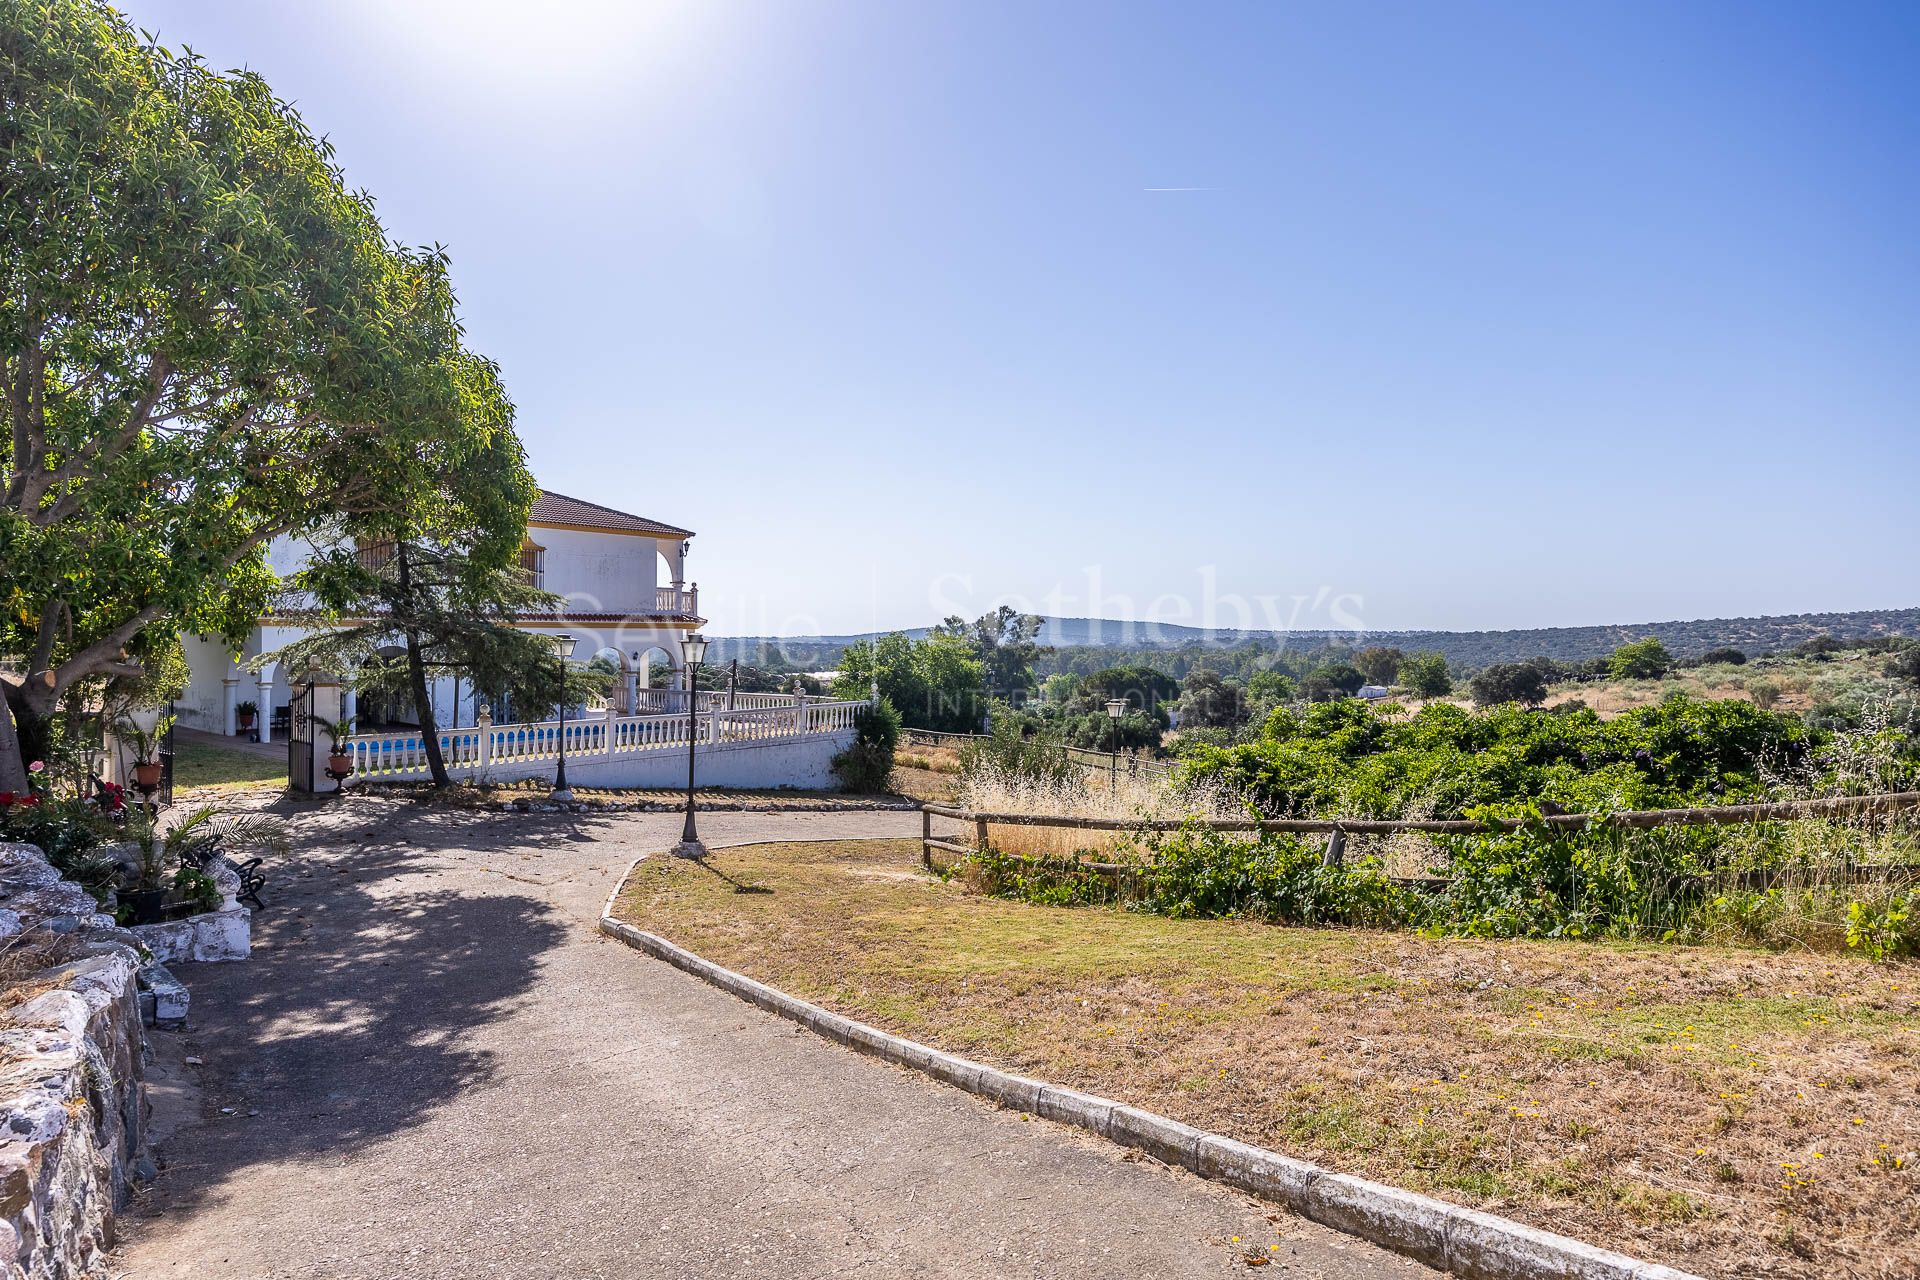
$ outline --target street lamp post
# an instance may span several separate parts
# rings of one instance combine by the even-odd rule
[[[1118,725],[1128,706],[1127,700],[1123,698],[1106,700],[1105,706],[1110,722],[1110,794],[1117,794]]]
[[[688,705],[688,777],[685,817],[681,842],[671,850],[673,856],[699,859],[707,856],[708,851],[697,836],[695,813],[695,769],[698,722],[697,706],[698,670],[703,660],[708,640],[696,632],[685,635],[681,642],[681,651],[686,678]]]
[[[566,748],[567,694],[565,682],[567,660],[574,650],[575,641],[572,634],[562,633],[552,637],[559,663],[561,680],[560,690],[558,756],[554,786],[549,798],[553,803],[571,804],[574,798],[567,781],[566,772]]]

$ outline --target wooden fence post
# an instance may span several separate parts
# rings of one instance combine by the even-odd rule
[[[1323,865],[1330,868],[1342,865],[1344,853],[1345,831],[1336,826],[1330,833],[1323,857]]]
[[[922,862],[925,869],[932,870],[931,845],[932,813],[922,807]]]
[[[977,847],[978,851],[984,854],[988,851],[989,846],[988,825],[986,817],[983,815],[976,818],[976,825]]]

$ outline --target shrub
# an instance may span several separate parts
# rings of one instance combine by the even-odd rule
[[[901,723],[899,715],[883,697],[878,703],[862,708],[854,722],[855,740],[849,747],[834,757],[831,768],[846,790],[866,794],[885,791],[889,785]]]
[[[1391,686],[1399,676],[1406,655],[1398,648],[1386,646],[1374,646],[1362,650],[1354,656],[1352,665],[1361,672],[1369,683],[1385,686]]]
[[[1295,836],[1269,833],[1250,838],[1194,825],[1158,840],[1152,860],[1139,875],[1136,904],[1140,909],[1175,917],[1243,916],[1280,924],[1305,925],[1332,924],[1389,927],[1416,922],[1424,907],[1419,895],[1394,883],[1375,862],[1325,866],[1319,846]]]
[[[1738,648],[1728,647],[1720,647],[1709,650],[1700,656],[1699,661],[1700,665],[1744,665],[1747,661],[1747,655]]]
[[[1649,636],[1640,641],[1620,646],[1613,651],[1608,660],[1608,672],[1614,679],[1655,679],[1668,673],[1674,666],[1672,655],[1657,637]]]
[[[1495,937],[1588,937],[1668,932],[1682,923],[1703,894],[1701,852],[1711,846],[1715,833],[1686,828],[1660,828],[1645,832],[1606,828],[1575,830],[1529,825],[1513,831],[1439,839],[1453,883],[1435,903],[1435,925],[1448,932]]]
[[[1433,698],[1445,696],[1452,691],[1453,683],[1446,659],[1438,652],[1427,651],[1408,656],[1400,665],[1399,677],[1403,685],[1416,695],[1423,698]]]
[[[1013,716],[995,716],[989,737],[967,741],[959,751],[962,776],[973,777],[992,776],[1004,781],[1031,784],[1063,784],[1077,781],[1079,772],[1060,743],[1051,739],[1026,736],[1023,721]]]
[[[1469,691],[1476,705],[1485,707],[1511,702],[1533,707],[1545,699],[1548,683],[1547,676],[1537,663],[1503,663],[1486,667],[1472,677],[1469,683]]]
[[[1225,679],[1212,669],[1202,668],[1190,672],[1183,685],[1178,704],[1179,721],[1182,728],[1234,728],[1246,720],[1244,690],[1238,682]]]
[[[1336,662],[1309,671],[1300,681],[1300,692],[1310,702],[1321,702],[1354,695],[1366,681],[1362,673],[1355,667],[1346,663]]]
[[[1875,903],[1853,901],[1848,905],[1846,937],[1847,946],[1877,960],[1920,954],[1920,891],[1907,891],[1891,895],[1886,901]]]
[[[112,883],[116,866],[112,858],[101,855],[102,846],[112,837],[113,828],[95,806],[76,798],[59,799],[41,796],[32,802],[0,805],[0,840],[28,843],[37,846],[62,875],[77,882],[103,900]]]
[[[1389,722],[1353,701],[1317,704],[1303,711],[1276,710],[1255,741],[1235,746],[1195,745],[1183,753],[1182,781],[1213,783],[1265,814],[1452,817],[1524,813],[1529,802],[1547,798],[1570,810],[1597,811],[1729,802],[1771,795],[1765,770],[1806,772],[1816,764],[1814,748],[1828,741],[1791,716],[1769,713],[1739,700],[1699,700],[1677,695],[1605,722],[1588,709],[1548,715],[1509,704],[1472,712],[1437,702],[1402,721]]]

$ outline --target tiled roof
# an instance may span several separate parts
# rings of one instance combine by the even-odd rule
[[[605,506],[542,489],[533,507],[529,519],[530,524],[574,526],[598,530],[684,538],[694,536],[692,531],[616,510]]]

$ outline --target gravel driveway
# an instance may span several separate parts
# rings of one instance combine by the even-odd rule
[[[1216,1276],[1247,1271],[1246,1253],[1272,1258],[1261,1274],[1368,1280],[1434,1273],[1068,1129],[1010,1112],[830,1044],[596,934],[595,919],[616,878],[636,854],[673,844],[680,821],[671,815],[567,816],[457,812],[365,797],[300,815],[298,859],[277,869],[249,963],[177,966],[193,994],[193,1030],[155,1035],[154,1081],[162,1176],[124,1223],[116,1274],[131,1277],[989,1277]],[[918,834],[918,815],[893,813],[703,815],[709,843]]]

